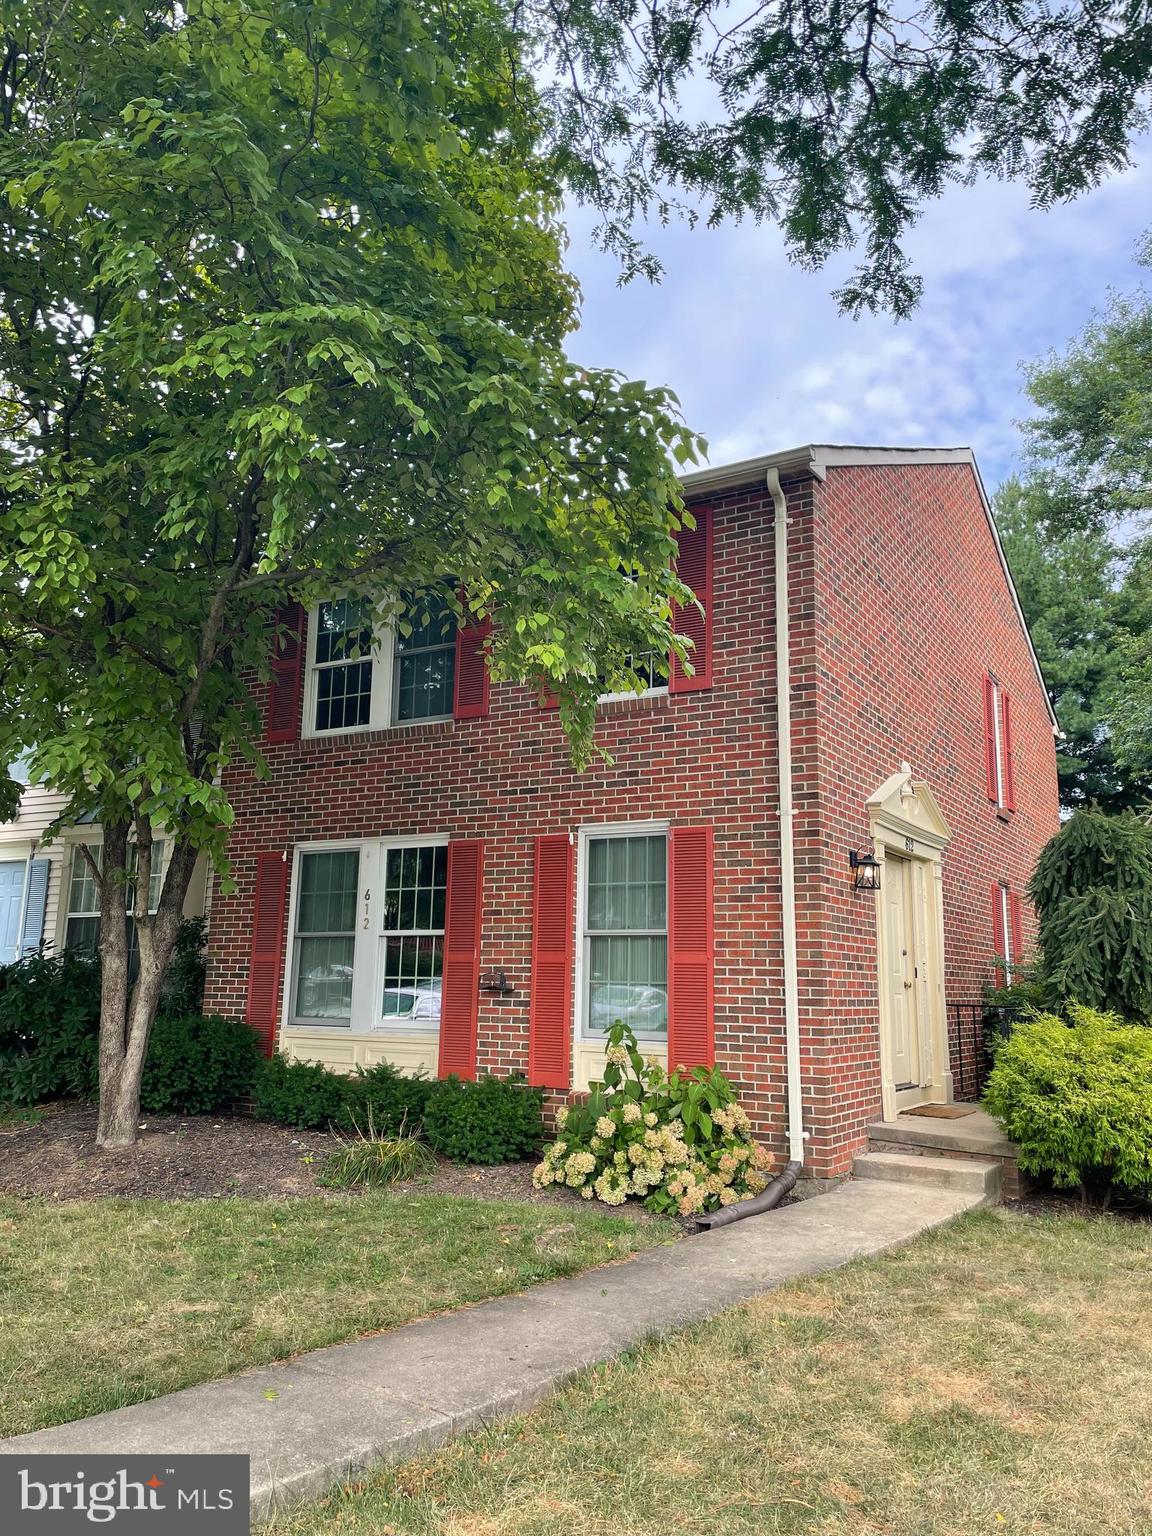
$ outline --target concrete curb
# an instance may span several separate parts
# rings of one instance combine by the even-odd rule
[[[846,1184],[829,1194],[610,1266],[388,1332],[304,1354],[293,1360],[72,1423],[0,1441],[0,1454],[51,1453],[84,1454],[242,1453],[251,1457],[253,1519],[317,1496],[382,1464],[399,1462],[430,1451],[470,1429],[529,1409],[581,1369],[612,1359],[649,1337],[697,1323],[789,1281],[893,1248],[981,1203],[979,1196],[955,1191],[919,1189],[876,1181]]]

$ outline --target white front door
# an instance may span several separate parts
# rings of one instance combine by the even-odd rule
[[[20,934],[23,911],[24,883],[27,866],[26,860],[0,862],[0,964],[9,964],[19,957]]]
[[[882,889],[885,906],[886,953],[884,959],[885,1007],[889,1069],[896,1092],[920,1087],[921,1079],[921,990],[918,986],[917,945],[913,871],[910,861],[889,855],[886,859]]]

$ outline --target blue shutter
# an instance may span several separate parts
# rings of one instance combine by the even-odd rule
[[[19,951],[21,957],[41,950],[44,939],[44,927],[51,862],[48,858],[32,859],[29,867],[23,927],[21,935]]]

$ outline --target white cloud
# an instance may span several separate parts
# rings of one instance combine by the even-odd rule
[[[651,243],[666,267],[662,284],[618,286],[616,265],[591,246],[591,222],[580,209],[572,214],[570,262],[584,286],[583,324],[571,347],[578,357],[676,390],[688,422],[707,436],[713,463],[814,440],[974,446],[992,484],[1009,472],[1020,453],[1015,419],[1028,413],[1020,365],[1068,342],[1113,289],[1132,289],[1145,273],[1134,264],[1134,249],[1149,220],[1149,168],[1141,163],[1073,204],[1046,211],[1031,210],[1025,188],[1000,182],[953,188],[926,212],[907,243],[926,290],[919,311],[906,323],[869,315],[855,322],[838,314],[831,294],[855,263],[845,256],[818,274],[790,265],[776,230],[745,225],[691,231],[679,226],[651,231]]]

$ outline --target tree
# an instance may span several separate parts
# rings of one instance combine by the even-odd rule
[[[770,0],[741,7],[714,0],[515,0],[515,15],[537,59],[546,63],[552,136],[567,182],[602,212],[602,239],[624,257],[626,272],[659,270],[633,233],[638,214],[666,218],[679,207],[691,218],[703,208],[711,222],[744,215],[779,223],[794,259],[815,268],[836,250],[862,245],[865,259],[838,296],[845,308],[888,307],[902,313],[915,304],[920,285],[900,246],[922,206],[951,183],[983,174],[1025,180],[1039,208],[1073,197],[1126,163],[1129,138],[1146,124],[1152,59],[1152,20],[1147,7],[1114,0],[1075,0],[1053,7],[1040,0],[984,0],[961,6],[938,0],[899,10],[882,0]]]
[[[636,687],[630,656],[685,645],[670,636],[670,603],[689,596],[670,570],[679,501],[673,467],[697,448],[666,392],[570,364],[562,349],[578,296],[561,266],[556,181],[538,150],[539,114],[499,7],[484,0],[442,10],[418,0],[334,0],[322,10],[285,0],[251,10],[241,1],[75,0],[68,9],[19,2],[5,6],[0,73],[0,761],[31,747],[31,769],[103,824],[103,858],[84,848],[102,910],[99,1144],[121,1146],[135,1139],[142,1062],[194,861],[205,850],[223,874],[230,812],[218,775],[237,756],[260,761],[253,684],[267,676],[280,605],[345,592],[396,606],[399,590],[429,591],[450,577],[459,614],[496,618],[489,645],[493,675],[554,685],[577,757],[588,756],[598,676]],[[157,912],[146,910],[155,828],[172,843]],[[139,976],[129,988],[126,891],[139,935]]]
[[[1051,355],[1028,370],[1028,392],[1039,411],[1026,424],[1030,463],[1024,481],[1006,486],[997,501],[1007,551],[1067,740],[1061,777],[1065,805],[1097,802],[1109,808],[1138,804],[1152,793],[1152,546],[1152,301],[1141,294],[1113,299],[1062,356]]]
[[[1042,980],[1045,991],[1059,1005],[1075,1003],[1117,1014],[1133,1022],[1152,1023],[1152,826],[1131,811],[1111,817],[1098,810],[1080,810],[1067,821],[1041,852],[1028,890],[1038,913]]]
[[[1124,633],[1120,556],[1108,535],[1092,528],[1053,526],[1053,510],[1042,481],[1011,478],[999,488],[995,501],[996,519],[1015,584],[1063,737],[1056,746],[1061,805],[1070,810],[1094,804],[1113,812],[1139,805],[1147,794],[1148,778],[1118,764],[1105,712],[1121,674],[1120,636]]]

